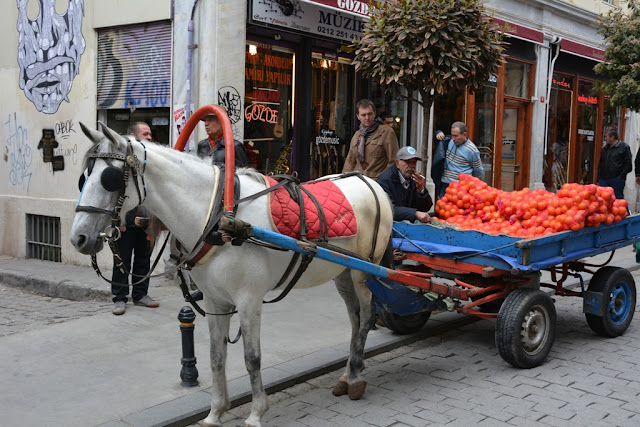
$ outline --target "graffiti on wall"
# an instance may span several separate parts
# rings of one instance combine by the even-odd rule
[[[224,108],[227,113],[230,120],[232,124],[236,123],[241,119],[242,105],[242,101],[238,91],[232,86],[226,86],[218,89],[218,105]]]
[[[17,115],[14,111],[13,115],[9,113],[7,121],[2,124],[5,129],[7,137],[5,141],[6,146],[5,150],[4,160],[9,162],[9,183],[13,186],[23,188],[28,194],[31,177],[33,173],[31,169],[32,159],[32,152],[31,148],[28,144],[28,136],[27,129],[18,123]]]
[[[166,107],[170,106],[170,66],[171,51],[170,44],[163,41],[163,37],[171,35],[162,24],[150,24],[114,28],[99,33],[98,50],[98,104],[100,109],[117,108],[131,108]]]
[[[37,0],[37,4],[32,0],[30,4],[36,4],[40,8],[33,20],[28,17],[33,12],[28,6],[30,0],[16,0],[18,9],[17,31],[19,35],[18,44],[19,86],[38,111],[48,114],[55,114],[63,100],[69,102],[68,96],[74,79],[79,73],[80,60],[85,48],[85,42],[82,32],[82,23],[84,12],[84,0],[68,0],[68,6],[65,14],[58,14],[56,10],[56,0]]]
[[[52,168],[53,172],[61,170],[64,170],[64,157],[60,155],[54,155],[54,149],[58,148],[59,145],[55,138],[55,133],[54,129],[43,129],[42,139],[39,141],[38,148],[42,150],[42,158],[45,163],[51,163]]]

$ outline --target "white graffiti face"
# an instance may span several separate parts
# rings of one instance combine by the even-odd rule
[[[85,49],[85,42],[82,32],[82,23],[84,12],[84,0],[68,0],[68,8],[65,14],[61,15],[56,12],[56,0],[17,0],[18,12],[17,30],[19,34],[18,49],[18,63],[20,68],[19,85],[29,100],[34,104],[38,111],[48,114],[55,113],[63,100],[69,101],[68,97],[74,77],[78,74],[81,56]],[[29,1],[38,3],[39,11],[34,20],[29,20],[27,8]]]

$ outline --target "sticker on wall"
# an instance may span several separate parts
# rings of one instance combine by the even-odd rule
[[[55,138],[55,133],[54,129],[43,129],[43,133],[42,138],[39,142],[38,149],[42,149],[42,155],[44,163],[51,163],[54,172],[57,171],[64,170],[64,156],[60,155],[54,155],[54,151],[59,145]]]
[[[242,111],[242,105],[241,98],[239,93],[234,87],[230,86],[226,86],[218,89],[218,105],[224,108],[226,111],[232,124],[236,123],[240,120]]]
[[[56,12],[56,0],[16,0],[18,11],[17,29],[19,34],[18,45],[19,85],[28,99],[32,102],[38,111],[48,114],[55,114],[63,100],[69,102],[68,96],[74,79],[79,73],[80,60],[86,46],[82,31],[82,24],[84,12],[84,0],[67,0],[68,6],[66,12],[61,15]],[[39,6],[37,15],[28,7],[28,3]],[[28,18],[35,15],[33,20]]]

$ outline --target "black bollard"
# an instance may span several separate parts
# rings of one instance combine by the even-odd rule
[[[196,360],[194,346],[194,321],[196,317],[191,307],[186,306],[181,309],[177,319],[181,322],[180,327],[182,339],[182,357],[181,362],[183,366],[180,372],[180,376],[182,381],[182,386],[187,387],[198,386],[198,371],[196,367]]]

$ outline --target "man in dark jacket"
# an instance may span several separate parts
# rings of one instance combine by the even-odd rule
[[[629,146],[625,143],[618,140],[618,132],[614,129],[608,129],[605,133],[605,139],[606,145],[602,150],[598,170],[598,185],[603,186],[608,186],[614,189],[616,199],[624,199],[623,192],[627,174],[632,171],[632,156]]]
[[[131,283],[136,283],[150,273],[150,260],[152,252],[152,248],[145,231],[148,224],[148,219],[142,207],[138,206],[125,214],[125,225],[120,227],[121,235],[117,242],[119,252],[127,271],[131,272]],[[112,275],[112,281],[117,284],[112,284],[111,290],[113,295],[114,308],[111,312],[115,315],[121,315],[125,313],[129,292],[129,276],[121,271],[114,263]],[[148,276],[143,282],[133,286],[131,293],[134,304],[151,308],[159,307],[159,303],[148,295],[149,281]],[[140,140],[152,140],[152,134],[149,125],[143,122],[135,122],[129,126],[128,133]]]
[[[200,157],[212,157],[212,163],[222,167],[225,163],[225,144],[223,136],[223,129],[219,118],[212,113],[202,119],[204,123],[208,138],[200,141],[197,147],[197,155]],[[240,141],[234,140],[235,156],[235,167],[248,167],[244,146]]]
[[[411,221],[418,220],[424,223],[428,223],[431,219],[427,212],[432,207],[433,203],[432,199],[425,187],[425,177],[416,171],[417,160],[422,160],[417,154],[416,150],[412,147],[404,147],[397,152],[395,163],[387,169],[378,177],[377,181],[388,195],[393,204],[394,214],[394,221],[401,221],[406,220]]]

